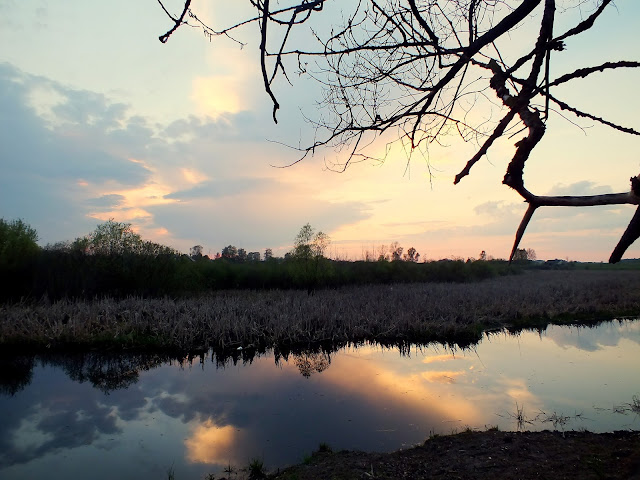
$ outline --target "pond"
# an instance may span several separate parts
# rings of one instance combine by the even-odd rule
[[[204,478],[207,473],[221,473],[226,466],[244,467],[254,458],[262,458],[268,470],[300,462],[324,441],[334,449],[393,451],[423,442],[429,435],[498,426],[501,430],[582,429],[599,432],[626,429],[640,430],[637,402],[640,395],[640,320],[606,322],[592,328],[550,326],[545,330],[485,334],[477,345],[464,349],[434,344],[400,349],[371,345],[351,346],[332,353],[316,352],[276,357],[273,352],[225,362],[211,355],[178,361],[156,356],[107,356],[95,354],[5,358],[1,360],[0,389],[0,479],[31,478],[167,478],[168,469],[179,479]]]

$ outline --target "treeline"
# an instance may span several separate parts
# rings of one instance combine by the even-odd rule
[[[285,258],[268,257],[263,261],[222,255],[214,260],[195,252],[188,256],[164,246],[145,241],[131,229],[131,225],[108,221],[86,237],[41,248],[36,245],[37,233],[22,221],[7,222],[0,219],[0,275],[7,280],[0,294],[0,301],[76,299],[80,298],[141,296],[148,297],[193,295],[213,290],[230,289],[306,289],[310,293],[319,288],[332,288],[348,285],[437,281],[444,282],[462,282],[483,279],[511,271],[505,261],[477,261],[445,260],[422,263],[413,261],[380,259],[376,261],[333,261],[324,256],[329,240],[328,236],[306,224],[295,239],[294,248]]]

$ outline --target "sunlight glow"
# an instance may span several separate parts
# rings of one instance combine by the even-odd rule
[[[197,426],[191,436],[185,439],[184,443],[187,449],[187,457],[188,461],[193,463],[216,464],[226,464],[232,460],[233,447],[236,440],[237,431],[234,427],[229,425],[222,427],[217,426],[210,417],[207,420]]]
[[[442,355],[426,356],[422,361],[422,363],[426,364],[444,362],[454,360],[458,360],[461,358],[455,356],[451,354],[444,354]]]
[[[181,168],[181,172],[183,176],[186,181],[192,184],[196,184],[200,183],[209,179],[209,177],[203,173],[195,169]]]
[[[421,377],[429,382],[434,383],[441,383],[452,384],[457,382],[457,378],[465,375],[465,371],[431,371],[429,372],[423,372]]]
[[[238,80],[231,76],[226,76],[204,77],[197,76],[193,79],[192,86],[192,93],[191,98],[199,115],[207,117],[216,118],[225,113],[236,113],[246,108],[238,93]]]

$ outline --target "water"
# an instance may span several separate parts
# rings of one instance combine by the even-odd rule
[[[403,352],[371,345],[344,349],[334,353],[311,353],[275,360],[273,354],[256,357],[249,363],[228,364],[221,369],[210,356],[190,362],[164,361],[159,357],[106,358],[69,356],[10,359],[4,360],[0,398],[0,479],[25,478],[166,478],[170,468],[178,479],[202,478],[209,473],[220,473],[228,465],[245,467],[252,458],[261,457],[269,469],[300,462],[324,441],[334,449],[390,451],[420,443],[432,433],[451,433],[469,427],[482,430],[497,425],[501,430],[582,429],[599,432],[626,429],[640,430],[640,417],[630,406],[640,394],[640,321],[605,322],[596,328],[550,327],[544,332],[522,332],[515,336],[503,333],[486,336],[475,348],[463,350],[432,345]]]

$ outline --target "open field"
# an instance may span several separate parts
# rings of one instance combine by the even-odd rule
[[[587,323],[624,316],[640,316],[640,271],[623,271],[558,270],[554,271],[533,271],[471,283],[423,283],[348,287],[320,290],[311,295],[299,290],[222,291],[190,298],[165,298],[155,299],[129,298],[119,300],[107,299],[7,304],[0,306],[0,345],[35,349],[46,348],[155,348],[193,351],[211,348],[217,352],[235,351],[240,347],[248,351],[265,349],[290,350],[371,341],[387,344],[425,343],[439,341],[465,345],[477,341],[483,331],[504,328],[541,327],[549,323]]]

